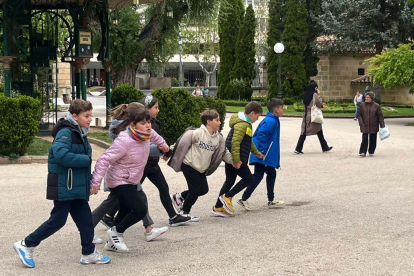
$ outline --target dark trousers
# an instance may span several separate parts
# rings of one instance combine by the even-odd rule
[[[127,229],[144,218],[147,213],[148,208],[145,202],[145,197],[138,191],[136,185],[128,184],[123,184],[125,185],[120,185],[114,188],[110,188],[111,192],[114,192],[118,198],[119,210],[118,214],[115,220],[116,232],[123,233]]]
[[[93,222],[93,226],[96,227],[96,226],[103,217],[107,214],[111,217],[113,218],[118,210],[119,209],[117,196],[112,192],[108,195],[108,196],[92,213]]]
[[[141,184],[142,184],[146,177],[156,186],[159,192],[160,199],[163,206],[167,213],[170,218],[174,217],[176,214],[175,210],[173,206],[172,201],[170,197],[169,188],[168,184],[161,170],[157,164],[158,167],[155,173],[148,174],[143,176],[141,180]]]
[[[376,147],[377,143],[377,133],[373,133],[367,134],[369,133],[363,133],[362,136],[362,140],[359,152],[361,155],[361,153],[366,154],[368,149],[369,155],[370,154],[374,154],[375,152]],[[368,144],[369,144],[369,148],[368,148]]]
[[[252,175],[250,170],[247,164],[242,164],[240,168],[238,169],[235,168],[230,164],[225,163],[225,167],[226,179],[219,193],[219,197],[224,194],[227,197],[233,197],[242,190],[246,188],[247,186],[251,184],[252,180]],[[215,207],[218,208],[224,206],[218,198]],[[238,175],[242,178],[235,186],[234,184]]]
[[[268,166],[260,163],[254,163],[255,167],[253,177],[253,179],[251,183],[246,189],[244,193],[243,192],[242,200],[246,201],[251,195],[260,183],[264,176],[264,172],[268,176],[266,177],[268,201],[273,201],[274,199],[274,189],[276,178],[276,169],[273,167]]]
[[[182,163],[181,169],[186,179],[188,185],[188,189],[180,194],[185,199],[182,210],[186,213],[189,213],[192,207],[197,200],[199,196],[202,196],[208,193],[209,189],[205,173],[201,173],[196,170],[190,166]]]
[[[317,134],[322,150],[323,151],[324,151],[330,148],[329,147],[325,139],[323,134],[323,130],[320,130]],[[306,134],[304,134],[300,136],[295,150],[301,152],[303,148],[303,145],[306,139]]]
[[[27,247],[36,247],[44,240],[52,235],[62,228],[66,223],[69,212],[78,229],[80,234],[83,255],[87,255],[92,254],[95,250],[95,246],[92,242],[94,234],[94,227],[93,227],[91,211],[88,202],[83,199],[75,199],[77,200],[60,201],[54,200],[54,207],[51,212],[50,218],[32,233],[24,239]]]

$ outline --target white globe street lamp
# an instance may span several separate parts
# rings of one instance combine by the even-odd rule
[[[276,43],[274,46],[274,50],[275,52],[278,56],[278,98],[280,99],[282,98],[281,91],[281,55],[284,51],[284,45],[281,43]]]

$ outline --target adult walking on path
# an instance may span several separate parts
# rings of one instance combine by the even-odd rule
[[[357,120],[358,110],[361,105],[363,102],[363,94],[362,96],[360,92],[358,89],[354,98],[355,112],[354,120]]]
[[[322,102],[319,92],[318,87],[316,82],[312,81],[306,89],[304,97],[303,96],[304,112],[303,119],[301,129],[301,134],[297,143],[296,148],[294,152],[297,154],[303,154],[303,145],[306,139],[306,136],[317,135],[321,145],[322,151],[326,152],[330,151],[333,147],[328,146],[323,134],[322,128],[322,124],[316,123],[311,122],[311,109],[314,104],[319,108],[325,107]]]
[[[368,149],[370,157],[374,156],[375,150],[376,148],[377,134],[379,131],[379,127],[384,128],[385,124],[383,114],[381,108],[378,104],[373,101],[374,96],[374,92],[367,92],[365,96],[365,102],[360,107],[358,111],[358,119],[362,136],[362,140],[359,152],[360,157],[365,157]]]

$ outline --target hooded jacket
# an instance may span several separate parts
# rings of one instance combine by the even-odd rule
[[[176,172],[181,171],[181,164],[183,163],[190,166],[199,172],[208,175],[212,174],[223,160],[227,163],[232,164],[232,157],[230,153],[226,148],[224,139],[220,133],[216,131],[212,136],[203,124],[200,128],[193,130],[188,130],[179,138],[174,146],[174,153],[167,165],[171,166]]]
[[[276,168],[280,168],[280,122],[279,117],[267,111],[266,117],[261,121],[254,134],[252,139],[254,144],[257,145],[258,150],[266,157],[261,159],[251,153],[250,160],[250,164],[259,163]]]
[[[130,137],[127,131],[122,131],[107,150],[101,155],[96,164],[91,184],[95,189],[99,189],[102,179],[106,176],[106,183],[109,188],[114,188],[120,185],[131,184],[136,185],[141,180],[146,163],[149,155],[150,147],[150,143],[153,143],[158,146],[166,146],[165,140],[153,130],[151,132],[151,138],[143,142],[137,141]]]
[[[233,163],[236,163],[240,161],[244,164],[248,164],[250,152],[255,155],[259,152],[254,144],[252,140],[252,127],[251,123],[247,121],[246,115],[242,112],[232,115],[229,123],[231,128],[226,140],[226,147],[231,153],[233,157]]]
[[[91,174],[91,158],[92,150],[87,138],[88,129],[82,127],[82,130],[70,114],[64,118],[60,119],[53,129],[52,134],[54,141],[49,151],[48,160],[47,199],[62,201],[78,199],[89,199]]]

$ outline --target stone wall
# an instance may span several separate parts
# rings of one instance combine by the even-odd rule
[[[59,72],[58,76],[59,92],[59,96],[62,96],[62,94],[67,94],[71,95],[72,94],[71,89],[71,75],[70,77],[71,70],[70,63],[64,62],[60,62],[62,61],[58,60],[58,68]],[[54,84],[55,82],[55,75],[56,77],[55,70],[55,62],[53,65],[53,73],[52,77]]]
[[[375,92],[373,85],[371,84],[351,84],[351,81],[362,76],[358,74],[358,69],[364,69],[366,75],[367,73],[367,65],[364,64],[365,59],[372,57],[374,54],[360,54],[356,55],[348,54],[336,54],[329,56],[319,56],[320,60],[318,64],[318,75],[314,78],[318,85],[321,91],[321,95],[325,101],[337,101],[349,99],[353,99],[357,90],[364,92],[366,85],[369,85],[371,90]],[[409,94],[409,88],[403,87],[387,90],[382,87],[380,89],[382,103],[383,102],[410,104],[414,104],[414,95]]]
[[[331,100],[335,100],[335,101],[354,98],[353,97],[358,89],[364,91],[365,85],[357,86],[351,85],[351,81],[361,76],[358,73],[358,69],[364,69],[366,74],[367,67],[364,63],[365,59],[370,57],[373,55],[364,55],[340,55],[320,56],[320,60],[318,64],[318,75],[314,78],[320,88],[322,97],[327,101]]]

